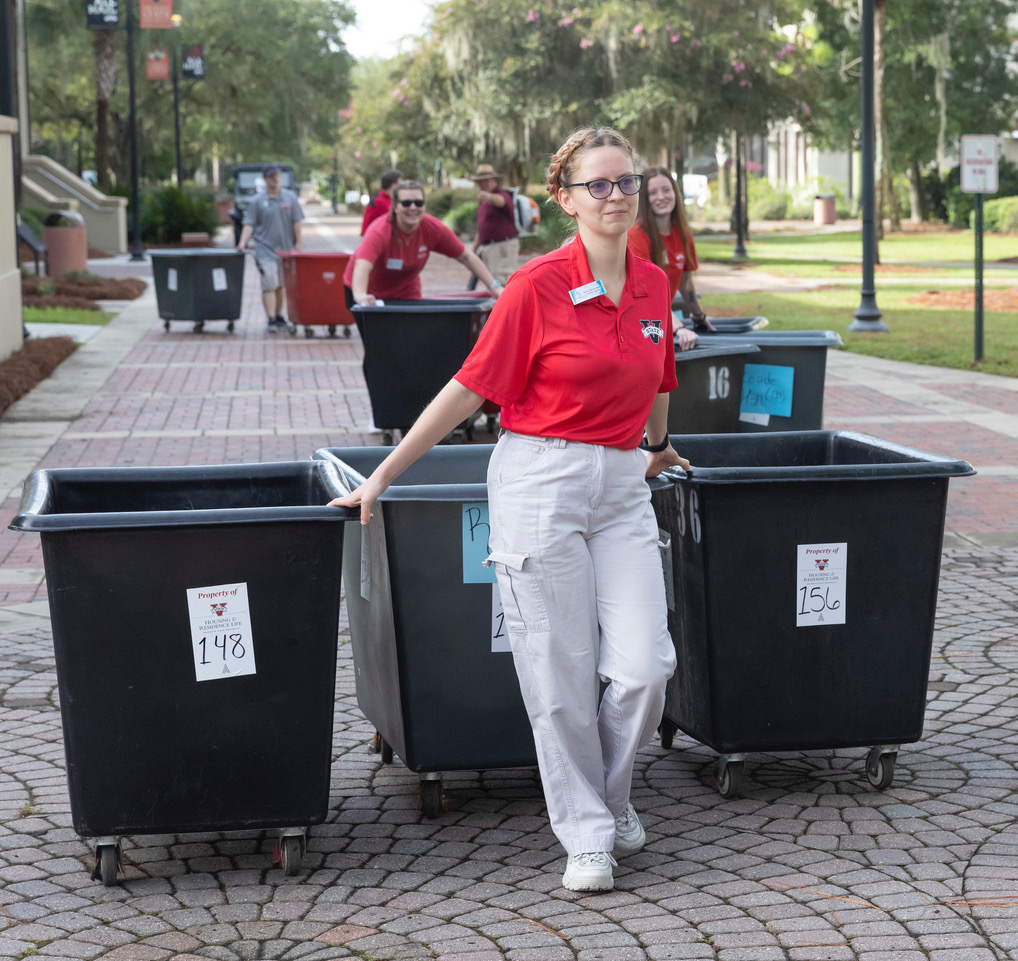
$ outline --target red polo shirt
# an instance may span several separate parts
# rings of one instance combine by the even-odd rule
[[[362,236],[365,235],[368,228],[376,219],[386,219],[391,209],[392,203],[388,194],[381,190],[372,203],[365,208],[360,232]]]
[[[662,236],[668,263],[666,270],[673,299],[678,290],[681,277],[684,272],[691,272],[699,269],[695,248],[691,240],[689,252],[685,250],[681,232],[674,224],[670,233]],[[627,241],[629,249],[639,257],[650,260],[651,254],[650,238],[640,223],[629,229]]]
[[[530,261],[515,271],[492,311],[475,346],[455,378],[466,387],[502,406],[501,426],[520,433],[561,438],[623,449],[637,448],[657,392],[669,392],[677,386],[668,284],[661,269],[627,253],[627,279],[618,308],[606,295],[597,295],[574,306],[569,293],[594,281],[579,237],[567,246]]]
[[[388,300],[421,299],[420,271],[424,268],[432,249],[453,259],[459,258],[466,248],[450,229],[433,216],[425,214],[418,228],[411,234],[405,234],[388,220],[377,220],[372,224],[357,250],[348,262],[343,279],[344,285],[352,289],[354,266],[357,259],[369,260],[373,265],[368,282],[368,292],[378,298]]]

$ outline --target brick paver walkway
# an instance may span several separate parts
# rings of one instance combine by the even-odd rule
[[[725,800],[714,790],[715,752],[680,735],[670,750],[652,744],[639,757],[632,796],[649,834],[647,850],[620,863],[615,892],[584,896],[560,888],[564,856],[547,827],[539,783],[533,770],[447,773],[448,814],[426,819],[415,807],[418,776],[370,751],[371,728],[357,709],[344,606],[341,627],[330,816],[311,829],[304,871],[290,879],[273,863],[273,832],[125,837],[123,884],[107,888],[91,880],[90,846],[71,829],[55,671],[38,536],[0,531],[0,957],[161,959],[342,958],[466,961],[681,961],[824,961],[981,961],[1018,957],[1017,647],[1018,519],[1012,494],[1018,475],[1018,391],[1013,380],[878,361],[838,352],[829,357],[825,426],[848,428],[969,459],[981,473],[952,483],[925,731],[922,741],[901,748],[893,787],[877,793],[863,775],[864,748],[749,756],[742,798]],[[34,467],[155,465],[306,459],[316,447],[379,444],[360,370],[360,341],[267,335],[252,271],[248,272],[243,318],[232,336],[212,323],[201,337],[181,325],[164,334],[151,292],[130,306],[0,422],[0,523],[15,513],[20,482]],[[357,228],[314,209],[308,247],[350,249]],[[428,292],[462,288],[466,272],[436,256],[426,279]],[[145,265],[109,264],[104,272],[146,272]]]

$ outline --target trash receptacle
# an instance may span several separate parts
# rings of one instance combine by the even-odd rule
[[[207,320],[227,320],[227,331],[232,332],[241,313],[245,254],[231,249],[209,248],[194,249],[150,250],[156,291],[158,312],[166,330],[170,330],[170,322],[179,320],[192,321],[194,332],[202,332]]]
[[[338,326],[343,326],[344,336],[349,337],[354,318],[346,304],[342,278],[351,254],[337,251],[307,251],[288,250],[279,252],[283,272],[287,309],[292,334],[296,335],[297,327],[302,326],[308,339],[314,336],[313,326],[326,326],[330,336],[334,337]]]
[[[837,218],[835,200],[835,196],[831,194],[822,194],[816,196],[814,202],[814,225],[819,226],[834,224]]]
[[[57,278],[70,271],[86,271],[88,253],[87,232],[84,220],[80,213],[72,210],[50,212],[45,218],[43,224],[43,240],[48,252],[48,270],[51,277]]]
[[[370,399],[374,424],[383,431],[383,441],[391,444],[394,430],[406,431],[415,421],[424,408],[459,369],[474,343],[494,301],[484,298],[444,298],[385,302],[383,306],[354,305],[353,312],[364,346],[364,375]],[[471,425],[466,421],[465,428],[468,438],[472,437]]]
[[[724,433],[737,432],[745,363],[759,353],[759,346],[727,339],[723,341],[700,339],[693,349],[682,351],[675,345],[675,362],[678,385],[670,394],[668,412],[668,433],[673,434],[700,433]]]
[[[367,526],[351,525],[345,534],[345,596],[353,650],[358,706],[380,735],[383,760],[390,761],[394,751],[411,770],[422,774],[421,795],[424,814],[435,817],[441,809],[443,771],[537,766],[533,738],[500,614],[501,606],[493,568],[481,565],[487,554],[487,467],[493,445],[435,447],[404,472],[375,504],[373,520]],[[391,451],[388,447],[320,449],[312,456],[334,463],[345,483],[337,495],[360,484]]]
[[[357,513],[325,507],[339,481],[332,464],[309,462],[193,467],[40,470],[30,475],[12,529],[41,533],[51,618],[73,828],[95,842],[98,875],[106,885],[115,883],[122,835],[282,828],[281,861],[287,875],[298,871],[306,826],[323,822],[329,810],[337,640],[344,522]]]
[[[974,474],[970,464],[850,432],[809,431],[771,434],[676,436],[671,442],[693,465],[688,473],[672,472],[673,488],[651,492],[659,526],[672,536],[668,581],[669,623],[679,663],[667,691],[661,742],[668,747],[676,728],[720,753],[716,786],[726,796],[738,793],[745,753],[869,746],[865,774],[876,788],[891,784],[898,745],[918,740],[922,733],[949,477]]]

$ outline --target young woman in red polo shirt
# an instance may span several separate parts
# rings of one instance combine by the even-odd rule
[[[356,491],[331,503],[361,508],[361,523],[368,523],[372,504],[396,477],[488,398],[501,405],[503,429],[488,468],[491,563],[495,566],[521,692],[532,724],[551,825],[568,856],[562,885],[578,892],[612,889],[614,859],[641,850],[646,835],[629,800],[635,754],[653,737],[663,709],[665,686],[676,665],[668,630],[656,524],[645,479],[673,465],[689,466],[669,445],[666,431],[668,394],[676,385],[669,289],[662,269],[627,253],[626,234],[635,219],[640,180],[629,141],[611,129],[579,129],[554,154],[548,172],[548,193],[577,224],[577,236],[569,245],[528,262],[512,275],[470,356],[397,447]],[[601,678],[609,683],[599,702]]]
[[[421,298],[420,274],[426,264],[431,250],[462,262],[497,297],[503,289],[479,257],[467,249],[451,230],[435,217],[425,213],[426,200],[422,184],[416,181],[401,181],[393,190],[392,216],[372,223],[357,250],[348,262],[343,279],[348,309],[355,303],[372,306],[377,299],[412,300]]]
[[[714,331],[700,305],[695,290],[693,273],[699,268],[693,238],[673,176],[664,167],[652,166],[645,169],[639,197],[638,222],[629,230],[629,247],[638,255],[662,267],[668,275],[672,298],[681,293],[695,331]],[[681,348],[686,349],[696,343],[683,335],[684,328],[679,331]]]

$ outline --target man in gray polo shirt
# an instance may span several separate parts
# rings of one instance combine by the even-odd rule
[[[280,187],[280,172],[277,166],[268,166],[262,171],[267,190],[257,195],[249,205],[245,213],[242,230],[237,246],[238,251],[242,251],[253,237],[256,264],[260,275],[263,301],[268,318],[268,331],[272,333],[289,328],[283,316],[285,293],[281,261],[276,252],[281,250],[300,249],[303,213],[296,193]]]

